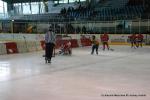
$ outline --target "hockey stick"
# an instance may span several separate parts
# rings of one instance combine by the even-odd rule
[[[114,51],[114,49],[113,48],[109,48],[110,51]],[[101,47],[99,48],[103,50],[103,47]]]
[[[28,50],[27,43],[26,38],[27,37],[23,36],[25,42],[26,48],[27,52]]]
[[[55,57],[55,46],[53,49],[53,56],[51,57]]]

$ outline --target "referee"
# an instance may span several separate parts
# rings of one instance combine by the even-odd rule
[[[49,28],[49,30],[50,31],[46,32],[45,37],[45,42],[46,46],[45,51],[45,58],[47,62],[48,60],[48,63],[51,63],[51,59],[52,57],[55,44],[55,39],[56,41],[55,36],[55,34],[52,29],[53,28]]]

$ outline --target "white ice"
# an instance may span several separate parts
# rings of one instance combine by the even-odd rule
[[[51,64],[46,64],[44,59],[42,56],[44,53],[44,51],[28,53],[20,54],[4,55],[0,55],[0,100],[150,100],[150,47],[145,47],[136,49],[132,49],[128,46],[112,46],[111,48],[116,49],[113,51],[105,51],[99,50],[99,55],[93,54],[95,55],[90,55],[91,49],[90,47],[79,48],[73,49],[73,56],[57,56],[53,58]],[[115,95],[119,96],[104,96],[102,95]],[[128,95],[126,96],[120,96],[118,95]],[[139,96],[143,94],[145,96]]]

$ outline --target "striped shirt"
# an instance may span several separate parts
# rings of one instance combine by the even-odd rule
[[[45,43],[54,43],[55,45],[55,33],[51,31],[48,31],[45,36]]]

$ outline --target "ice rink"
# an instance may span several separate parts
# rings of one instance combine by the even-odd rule
[[[99,48],[99,55],[93,54],[95,55],[90,55],[91,49],[90,47],[78,48],[73,49],[73,56],[57,56],[53,58],[51,64],[46,64],[44,59],[42,56],[44,53],[44,51],[29,53],[20,54],[4,55],[0,55],[0,100],[150,100],[150,47],[146,47],[135,49],[129,47],[131,46],[112,46],[111,48],[116,49],[113,51],[103,51]]]

